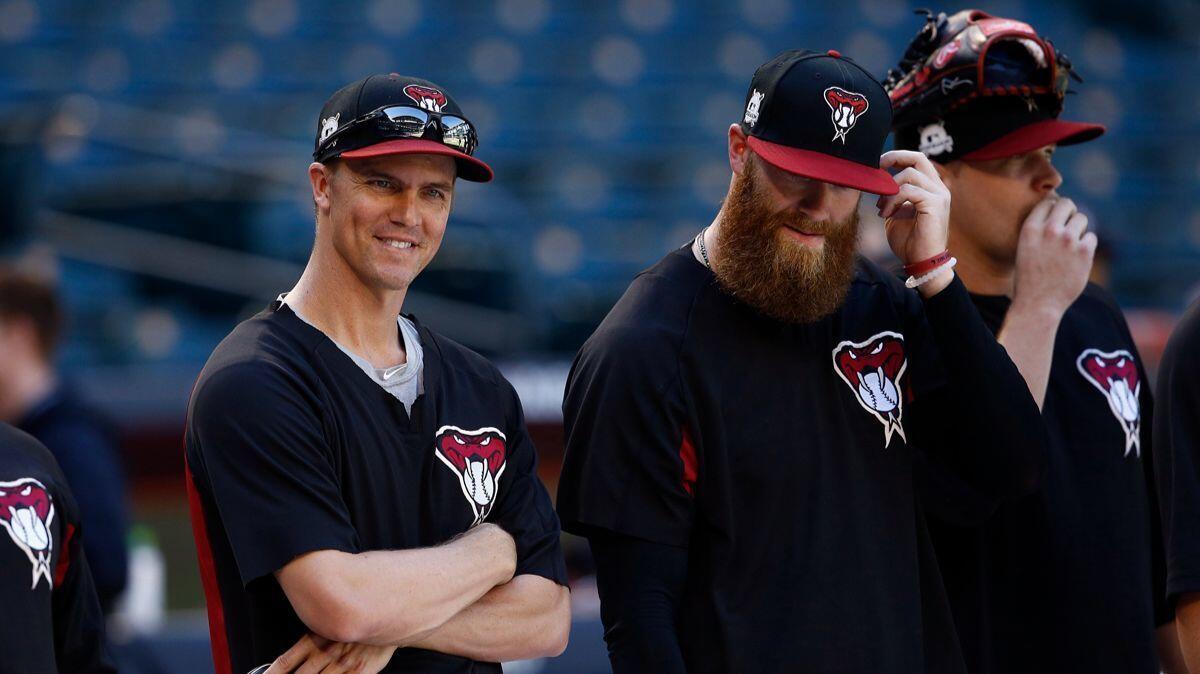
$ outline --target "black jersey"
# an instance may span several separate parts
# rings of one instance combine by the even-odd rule
[[[1161,538],[1153,478],[1151,436],[1152,401],[1149,383],[1122,313],[1108,294],[1091,284],[1065,313],[1057,331],[1043,413],[1050,437],[1048,470],[1042,490],[1003,506],[983,526],[966,528],[935,521],[930,524],[967,660],[976,674],[1067,672],[1157,674],[1154,627],[1170,618],[1163,601]],[[1011,302],[1007,297],[972,296],[987,325],[998,333]]]
[[[726,294],[688,248],[678,250],[637,278],[580,352],[570,372],[564,406],[567,450],[557,503],[566,530],[586,536],[611,532],[688,549],[687,581],[676,628],[688,672],[858,672],[889,673],[962,672],[963,668],[916,486],[929,462],[976,479],[957,483],[958,496],[931,505],[989,512],[999,492],[1030,487],[1040,467],[1042,444],[1036,408],[1016,370],[988,334],[957,278],[944,292],[925,302],[875,265],[860,258],[846,301],[835,314],[812,324],[787,324],[768,318]],[[943,405],[949,380],[988,377],[1003,393],[984,419],[1015,427],[1014,446],[998,447],[999,429],[982,425],[979,441],[956,448],[938,446],[940,415],[956,413]],[[975,342],[972,374],[948,370],[930,334],[934,315],[945,337]],[[998,459],[983,469],[974,461],[984,454]]]
[[[1154,419],[1154,440],[1157,453],[1156,465],[1166,553],[1167,575],[1166,591],[1171,605],[1184,593],[1200,592],[1200,462],[1200,301],[1196,301],[1184,314],[1169,340],[1160,364],[1157,386],[1158,410]]]
[[[516,393],[489,361],[418,324],[424,355],[424,391],[407,415],[402,404],[370,378],[324,334],[305,323],[278,300],[267,310],[239,325],[216,349],[196,382],[189,408],[186,444],[194,526],[209,609],[214,658],[218,672],[245,672],[282,654],[306,632],[273,574],[300,554],[323,549],[351,552],[421,548],[442,543],[484,520],[500,525],[516,539],[518,557],[516,574],[535,574],[566,584],[558,521],[536,471],[536,458]],[[418,649],[399,649],[384,672],[500,672],[500,666]]]
[[[0,605],[5,619],[0,620],[0,674],[54,673],[88,674],[116,672],[105,642],[104,620],[82,545],[82,533],[79,510],[58,464],[48,450],[29,435],[0,422]]]

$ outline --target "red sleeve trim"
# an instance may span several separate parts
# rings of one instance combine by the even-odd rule
[[[682,464],[681,484],[685,491],[690,495],[694,496],[694,490],[698,477],[698,460],[696,450],[688,429],[685,425],[682,430],[682,438],[679,453]]]

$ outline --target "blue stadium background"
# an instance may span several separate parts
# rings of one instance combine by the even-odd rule
[[[632,0],[613,2],[371,0],[364,2],[297,0],[83,2],[0,0],[0,255],[55,272],[72,314],[62,366],[121,423],[137,518],[153,533],[167,559],[167,628],[151,638],[151,650],[173,655],[132,665],[130,671],[207,671],[202,609],[180,481],[179,433],[190,384],[212,348],[237,320],[256,311],[295,281],[311,247],[313,217],[306,176],[319,107],[331,91],[368,73],[396,71],[430,78],[451,91],[481,131],[480,155],[497,170],[494,184],[461,186],[443,250],[415,287],[406,308],[442,331],[499,360],[517,383],[542,437],[550,482],[558,459],[557,408],[567,361],[634,275],[709,222],[728,183],[723,134],[738,119],[750,74],[757,65],[785,47],[836,48],[882,76],[921,24],[908,3],[874,0],[836,2]],[[1196,4],[1183,1],[1013,2],[980,2],[981,9],[1030,21],[1071,57],[1086,80],[1068,101],[1067,117],[1108,124],[1103,140],[1056,154],[1067,192],[1083,205],[1112,250],[1112,288],[1151,347],[1200,280],[1200,67]],[[582,626],[563,662],[526,665],[529,671],[586,671],[604,666],[603,648],[585,590],[576,592]]]

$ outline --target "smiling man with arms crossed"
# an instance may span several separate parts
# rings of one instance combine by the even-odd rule
[[[495,672],[499,661],[558,654],[565,646],[571,618],[557,519],[535,470],[536,459],[516,393],[490,362],[399,313],[408,287],[440,247],[453,199],[455,178],[486,183],[493,172],[474,155],[476,134],[452,98],[431,82],[394,74],[372,76],[337,91],[322,109],[310,178],[317,215],[316,244],[298,285],[261,313],[241,324],[215,350],[193,390],[186,435],[188,483],[218,673],[241,672],[278,657],[270,672]]]

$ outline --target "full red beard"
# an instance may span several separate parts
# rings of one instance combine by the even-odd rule
[[[736,176],[725,203],[717,236],[719,252],[713,271],[724,290],[769,317],[791,323],[812,323],[836,311],[843,302],[854,274],[854,264],[858,241],[858,210],[840,222],[813,221],[794,209],[773,211],[755,160],[750,160],[742,173]],[[824,236],[823,246],[815,249],[781,235],[781,228],[789,226],[804,232]]]

